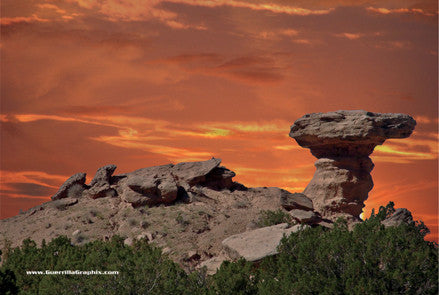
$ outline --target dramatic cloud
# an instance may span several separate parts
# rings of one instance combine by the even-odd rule
[[[408,113],[419,122],[412,137],[400,140],[390,140],[376,148],[372,156],[376,165],[372,173],[375,185],[366,204],[365,214],[391,200],[412,210],[416,217],[425,217],[431,227],[437,222],[437,170],[437,95],[437,2],[428,0],[389,1],[367,0],[299,0],[295,1],[273,0],[152,0],[49,0],[19,1],[5,0],[1,2],[1,108],[0,117],[1,217],[7,217],[46,200],[72,173],[85,172],[89,181],[98,167],[111,163],[118,165],[117,174],[148,166],[192,160],[205,160],[213,156],[221,158],[225,166],[237,172],[237,180],[248,186],[276,186],[301,192],[313,175],[315,158],[288,136],[290,125],[306,113],[334,111],[340,109],[362,109],[370,111]]]

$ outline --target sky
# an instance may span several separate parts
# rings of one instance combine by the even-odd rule
[[[375,184],[364,209],[364,216],[369,218],[371,210],[393,201],[396,208],[407,207],[416,219],[424,221],[432,232],[427,239],[438,240],[438,9],[436,0],[205,0],[29,0],[25,1],[1,0],[1,4],[0,218],[6,218],[48,200],[68,177],[79,172],[87,172],[88,183],[98,168],[107,164],[117,164],[116,174],[154,165],[221,158],[224,166],[236,172],[235,180],[247,186],[277,186],[293,192],[302,192],[315,172],[315,158],[287,135],[294,121],[308,113],[342,110],[364,110],[382,113],[407,113],[418,121],[414,133],[408,139],[392,139],[377,147],[371,157],[375,165],[372,175]]]

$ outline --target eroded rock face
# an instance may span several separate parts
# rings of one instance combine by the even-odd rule
[[[132,172],[113,176],[113,174],[117,167],[113,164],[104,166],[98,169],[94,177],[89,185],[85,185],[86,177],[85,173],[79,173],[72,176],[61,186],[59,190],[51,199],[54,200],[70,197],[72,198],[82,196],[94,199],[109,197],[117,197],[130,204],[134,207],[138,207],[147,205],[170,204],[174,202],[180,197],[185,202],[195,195],[198,186],[220,191],[226,189],[245,189],[245,187],[233,181],[235,173],[224,167],[220,166],[221,159],[215,158],[206,161],[192,162],[186,162],[175,164],[170,164],[139,169]]]
[[[81,187],[85,187],[86,175],[86,173],[78,173],[73,175],[64,182],[59,189],[51,198],[52,200],[56,200],[64,198],[66,198],[69,196],[69,192],[72,188]]]
[[[95,175],[90,184],[92,187],[96,185],[100,186],[108,184],[109,186],[111,177],[115,170],[116,170],[117,166],[113,164],[111,164],[102,167],[98,169]]]
[[[88,196],[94,199],[104,197],[113,196],[117,195],[116,191],[110,187],[111,183],[111,177],[118,166],[111,164],[102,167],[98,169],[95,175],[90,184],[90,188],[87,191]]]
[[[416,124],[415,120],[410,115],[389,113],[384,114],[361,111],[336,111],[336,112],[308,114],[297,120],[291,127],[290,137],[294,138],[300,146],[310,149],[312,154],[319,159],[314,163],[317,168],[313,178],[303,192],[307,196],[313,200],[314,208],[325,217],[334,220],[341,216],[351,220],[358,220],[373,184],[370,173],[374,166],[369,156],[377,145],[382,145],[387,138],[404,138],[410,136]]]

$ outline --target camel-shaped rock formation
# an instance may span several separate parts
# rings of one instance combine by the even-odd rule
[[[310,149],[311,153],[319,159],[315,162],[316,170],[314,176],[303,192],[308,197],[313,200],[314,207],[323,217],[334,221],[339,217],[344,217],[351,221],[358,221],[369,192],[373,187],[373,182],[370,173],[375,165],[369,157],[377,145],[382,145],[387,138],[405,138],[410,136],[416,124],[415,120],[410,115],[390,113],[375,113],[363,111],[337,111],[335,112],[308,114],[296,120],[291,127],[290,136],[295,139],[300,146]]]

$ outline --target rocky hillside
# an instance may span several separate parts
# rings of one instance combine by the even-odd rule
[[[18,246],[26,238],[31,238],[39,244],[61,235],[69,236],[75,245],[98,239],[106,240],[115,235],[124,236],[126,245],[142,238],[162,248],[170,257],[188,270],[204,265],[213,273],[223,260],[243,257],[250,261],[257,261],[266,256],[276,254],[276,248],[282,236],[301,229],[305,226],[322,226],[330,228],[337,217],[345,217],[353,224],[361,221],[358,216],[372,186],[370,174],[373,164],[369,157],[375,145],[383,143],[386,138],[402,138],[410,135],[416,123],[410,116],[399,114],[379,114],[361,111],[341,111],[326,114],[310,114],[296,121],[289,134],[302,146],[307,147],[319,159],[316,163],[317,170],[313,179],[303,193],[293,193],[274,187],[247,188],[243,185],[233,181],[234,172],[221,165],[221,160],[215,158],[199,162],[189,162],[144,168],[128,173],[114,175],[116,165],[109,165],[99,168],[88,185],[85,173],[78,173],[70,177],[60,188],[50,201],[30,209],[16,216],[0,221],[0,247],[7,245]],[[411,213],[405,209],[400,209],[383,224],[393,226],[403,222],[412,222]],[[268,210],[284,218],[275,225],[264,223],[263,212]]]
[[[70,236],[74,244],[79,244],[96,239],[107,239],[114,235],[119,235],[126,238],[125,242],[129,244],[135,239],[145,237],[151,242],[163,248],[172,258],[188,268],[196,266],[213,257],[218,261],[227,257],[222,241],[233,235],[257,228],[261,210],[279,210],[285,203],[285,208],[296,212],[298,220],[304,219],[308,222],[316,223],[323,222],[312,210],[312,201],[303,195],[290,193],[278,188],[248,188],[231,180],[236,174],[224,167],[220,166],[221,160],[213,158],[207,161],[183,163],[145,168],[121,175],[112,175],[117,166],[109,165],[98,169],[92,181],[87,185],[85,173],[78,173],[68,179],[50,201],[30,209],[22,214],[0,221],[0,230],[1,242],[11,241],[13,246],[20,245],[23,239],[30,237],[39,244],[44,238],[48,241],[60,235]]]

